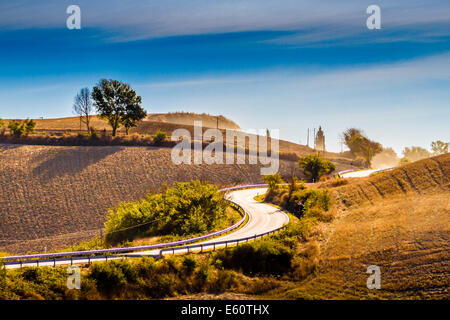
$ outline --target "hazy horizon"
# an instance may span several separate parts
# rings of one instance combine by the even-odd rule
[[[112,78],[129,83],[143,99],[143,107],[152,114],[179,111],[221,114],[234,121],[244,129],[280,129],[280,139],[306,144],[306,130],[321,127],[325,130],[327,150],[340,152],[339,134],[349,127],[361,128],[370,137],[400,154],[404,147],[416,145],[429,149],[432,140],[450,141],[448,122],[450,115],[450,3],[443,1],[346,1],[338,2],[324,1],[319,4],[309,4],[305,1],[175,1],[98,1],[94,3],[84,0],[78,1],[82,15],[80,30],[67,30],[66,25],[68,1],[45,0],[40,2],[26,1],[0,4],[0,70],[0,118],[55,118],[73,116],[71,109],[75,94],[83,87],[91,88],[102,78]],[[382,30],[369,30],[366,26],[366,7],[375,3],[381,7]]]

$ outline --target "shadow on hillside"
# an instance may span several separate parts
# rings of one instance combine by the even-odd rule
[[[0,142],[0,153],[3,152],[7,152],[9,150],[16,149],[21,147],[24,145],[16,144],[11,144]]]
[[[52,156],[48,157],[48,153],[42,155],[34,160],[40,163],[33,171],[33,175],[47,181],[59,176],[66,175],[74,175],[80,173],[86,168],[102,160],[111,155],[121,151],[124,147],[113,146],[115,147],[93,147],[73,148],[54,151]],[[38,159],[41,157],[45,158],[41,161]]]

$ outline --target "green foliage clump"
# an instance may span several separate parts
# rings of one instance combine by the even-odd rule
[[[27,136],[28,135],[35,132],[36,122],[31,119],[27,119],[23,121],[11,121],[8,126],[9,129],[11,133],[12,134],[17,137]]]
[[[147,113],[141,106],[142,102],[141,96],[138,96],[134,90],[128,84],[115,80],[102,79],[93,89],[92,94],[92,98],[95,106],[100,117],[106,119],[112,128],[112,135],[115,136],[117,131],[121,125],[125,125],[126,133],[128,134],[130,128],[136,126],[136,123],[146,117]]]
[[[101,263],[93,264],[88,275],[89,278],[95,280],[97,287],[101,293],[105,294],[108,296],[115,292],[117,292],[125,287],[127,283],[132,282],[130,283],[136,282],[137,278],[137,273],[136,268],[133,268],[131,264],[123,260],[117,261],[112,261],[108,263]]]
[[[300,168],[303,168],[306,175],[309,176],[312,182],[316,182],[323,176],[335,171],[335,165],[330,161],[322,159],[318,154],[311,154],[301,158],[298,163]]]
[[[160,145],[166,140],[167,136],[166,132],[159,130],[155,133],[154,138],[154,142],[156,145]]]
[[[122,203],[116,208],[110,211],[109,216],[105,224],[106,230],[106,240],[110,243],[115,243],[127,240],[131,240],[139,236],[164,235],[176,235],[183,236],[206,232],[222,224],[225,219],[228,204],[215,186],[197,181],[193,181],[189,183],[175,183],[173,187],[167,188],[160,194],[148,194],[145,200],[136,202]]]
[[[274,240],[264,240],[245,244],[244,244],[234,248],[220,251],[216,255],[216,259],[220,259],[224,267],[243,271],[244,273],[251,274],[281,274],[288,271],[290,269],[293,256],[292,250],[288,247]]]
[[[281,184],[285,183],[285,181],[284,181],[279,173],[275,173],[277,174],[269,175],[265,175],[264,178],[264,182],[269,185],[269,190],[274,191],[278,189],[278,185]]]

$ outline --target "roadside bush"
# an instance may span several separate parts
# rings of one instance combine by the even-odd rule
[[[304,169],[304,173],[309,176],[312,182],[318,182],[321,177],[326,175],[334,171],[335,171],[335,165],[330,161],[322,159],[318,154],[311,154],[301,158],[298,163],[299,167]]]
[[[234,248],[221,251],[217,253],[215,258],[221,260],[224,267],[242,271],[248,274],[255,274],[259,273],[264,274],[281,274],[290,270],[293,254],[292,250],[276,241],[272,240],[265,240],[244,244]]]
[[[278,185],[284,183],[285,183],[279,173],[275,173],[277,174],[269,175],[265,175],[264,177],[264,181],[267,185],[268,183],[269,191],[274,191],[278,189]]]
[[[0,258],[0,289],[3,289],[5,285],[6,281],[6,269],[3,261]]]
[[[148,194],[146,199],[137,202],[121,203],[114,209],[109,211],[109,216],[105,224],[106,230],[106,241],[110,244],[133,239],[139,236],[162,235],[178,235],[183,236],[201,233],[211,230],[218,226],[222,225],[225,218],[228,204],[215,186],[197,181],[193,181],[189,183],[175,183],[173,187],[167,187],[161,194]]]
[[[288,202],[282,203],[283,208],[300,216],[311,214],[318,211],[325,212],[329,210],[331,205],[331,197],[327,189],[315,190],[317,189],[305,189],[293,193],[290,197]],[[303,204],[302,208],[297,205],[300,200]]]
[[[114,261],[104,263],[99,263],[93,264],[88,275],[89,278],[95,280],[97,287],[101,293],[105,294],[109,296],[115,293],[124,288],[127,283],[127,278],[123,271],[123,266],[118,263]]]
[[[186,256],[183,261],[183,267],[184,271],[187,275],[191,275],[193,273],[197,266],[198,265],[196,259],[191,256]]]

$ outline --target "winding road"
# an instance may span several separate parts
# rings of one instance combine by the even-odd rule
[[[289,221],[289,217],[282,211],[270,205],[258,202],[252,198],[265,192],[268,188],[265,187],[261,188],[243,189],[230,192],[226,195],[226,198],[239,205],[248,213],[248,219],[247,223],[238,229],[222,236],[196,243],[193,245],[198,249],[182,249],[186,247],[177,248],[176,253],[196,252],[216,248],[224,247],[226,245],[219,243],[223,241],[238,241],[247,238],[255,238],[260,235],[277,230],[286,225]],[[36,261],[23,261],[22,263],[15,261],[7,262],[5,267],[9,269],[30,266],[48,266],[74,264],[84,264],[99,261],[118,259],[125,257],[135,257],[144,256],[157,257],[163,254],[170,254],[173,249],[154,249],[154,250],[131,252],[108,257],[88,257],[87,255],[69,259],[71,258],[41,260],[37,263]]]

